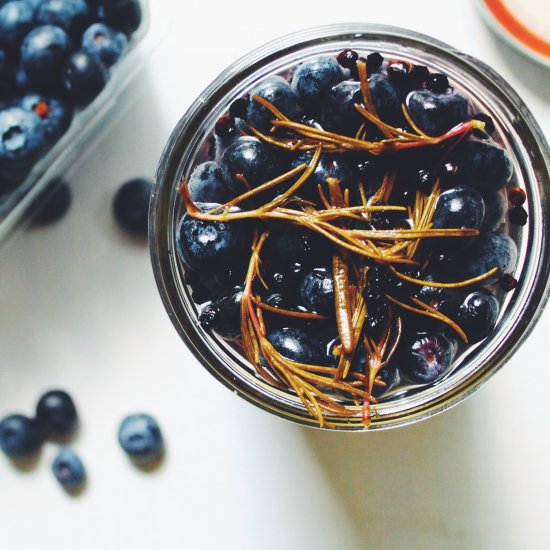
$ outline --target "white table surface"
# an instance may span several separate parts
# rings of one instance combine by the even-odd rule
[[[410,1],[281,1],[264,4],[245,0],[194,2],[152,0],[152,17],[171,19],[171,32],[148,59],[133,86],[141,95],[111,131],[67,175],[73,183],[74,203],[65,219],[46,229],[21,231],[0,250],[0,416],[16,411],[30,414],[39,395],[48,388],[65,387],[75,398],[83,423],[74,445],[86,463],[90,480],[83,494],[73,498],[62,491],[49,471],[57,446],[47,443],[33,469],[19,472],[4,456],[0,457],[0,548],[7,550],[284,549],[550,549],[549,389],[548,338],[550,311],[546,312],[525,345],[501,372],[470,399],[448,412],[408,428],[369,434],[326,433],[293,425],[252,407],[215,381],[187,351],[172,326],[158,296],[145,243],[132,240],[116,228],[110,211],[113,194],[123,180],[133,176],[152,175],[164,144],[173,126],[199,92],[231,61],[271,39],[306,26],[352,20],[391,24],[430,34],[486,61],[504,76],[521,95],[550,138],[550,73],[531,64],[493,37],[478,16],[472,2]],[[156,471],[145,473],[131,465],[115,441],[120,418],[133,411],[147,411],[157,417],[167,440],[166,460]]]

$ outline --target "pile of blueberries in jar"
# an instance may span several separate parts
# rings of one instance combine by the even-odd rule
[[[514,181],[513,162],[489,113],[482,112],[447,76],[404,59],[385,59],[376,51],[363,56],[353,50],[307,59],[285,73],[263,78],[244,96],[235,100],[216,124],[179,190],[186,211],[180,218],[175,235],[178,253],[193,299],[199,307],[201,324],[234,344],[252,363],[259,377],[295,393],[323,426],[325,415],[350,416],[358,413],[340,405],[363,404],[363,417],[368,424],[371,407],[390,392],[435,383],[450,373],[459,351],[486,338],[497,323],[504,294],[513,290],[517,282],[512,275],[517,263],[516,236],[527,222],[526,194]]]
[[[136,0],[0,0],[0,194],[10,191],[21,183],[39,158],[45,154],[67,130],[71,124],[75,109],[83,108],[97,96],[106,85],[112,68],[124,53],[131,35],[139,28],[142,18],[141,4]]]

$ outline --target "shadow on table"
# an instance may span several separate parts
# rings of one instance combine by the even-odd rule
[[[475,419],[470,408],[461,406],[429,420],[407,427],[382,432],[360,433],[331,433],[318,430],[303,430],[303,437],[312,448],[335,491],[339,495],[348,516],[355,526],[359,540],[378,549],[413,548],[481,548],[485,512],[476,492],[483,489],[477,482],[480,474],[479,459],[484,453],[475,447],[474,429]]]

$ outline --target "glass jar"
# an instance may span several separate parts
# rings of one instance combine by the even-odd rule
[[[186,209],[176,191],[182,176],[188,177],[192,166],[205,157],[204,145],[218,118],[226,112],[232,101],[248,92],[258,81],[271,74],[284,73],[303,60],[325,54],[335,54],[349,48],[363,52],[379,51],[386,59],[405,59],[448,75],[453,85],[464,92],[482,111],[490,113],[502,141],[512,156],[517,184],[527,192],[528,224],[522,228],[512,228],[511,233],[518,247],[518,262],[513,276],[519,281],[516,290],[505,295],[496,327],[485,340],[467,348],[456,360],[450,373],[434,384],[396,392],[376,405],[369,429],[381,429],[405,425],[432,416],[462,401],[505,364],[529,334],[540,315],[549,293],[550,250],[547,225],[550,218],[549,181],[549,150],[541,131],[524,103],[504,80],[484,63],[432,38],[403,29],[372,24],[339,24],[309,29],[284,37],[246,55],[227,69],[199,96],[176,126],[160,159],[150,212],[150,246],[155,277],[164,304],[173,323],[185,343],[209,372],[243,398],[272,413],[301,424],[316,426],[317,420],[312,418],[294,393],[276,388],[257,376],[245,357],[213,333],[203,329],[197,320],[199,312],[184,281],[184,268],[176,254],[175,239],[177,222]],[[358,405],[356,417],[342,419],[326,416],[336,430],[365,430]]]

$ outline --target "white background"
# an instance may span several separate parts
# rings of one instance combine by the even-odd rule
[[[126,92],[120,104],[130,107],[97,145],[84,151],[82,160],[68,175],[73,183],[74,205],[62,222],[46,229],[21,231],[0,250],[0,416],[16,411],[30,414],[39,395],[48,388],[61,387],[73,393],[83,424],[74,444],[89,469],[89,484],[79,497],[65,495],[49,471],[57,447],[48,443],[30,471],[18,471],[4,456],[0,457],[0,548],[13,550],[278,549],[550,549],[549,389],[548,338],[550,314],[548,310],[525,345],[499,374],[465,403],[433,419],[390,432],[363,434],[326,433],[293,425],[257,409],[230,393],[201,368],[177,337],[158,296],[145,243],[130,239],[117,228],[111,216],[111,197],[122,181],[133,176],[152,175],[164,144],[172,128],[196,96],[227,65],[250,50],[278,36],[309,26],[342,21],[361,21],[391,24],[430,34],[489,63],[514,86],[550,137],[549,73],[529,63],[491,35],[470,1],[297,1],[255,2],[242,0],[189,2],[152,0],[153,25],[170,20],[171,29],[152,55],[143,60],[143,69],[132,87],[135,103]],[[158,418],[169,446],[164,463],[154,472],[141,472],[128,461],[116,443],[117,426],[124,414],[145,410]]]

